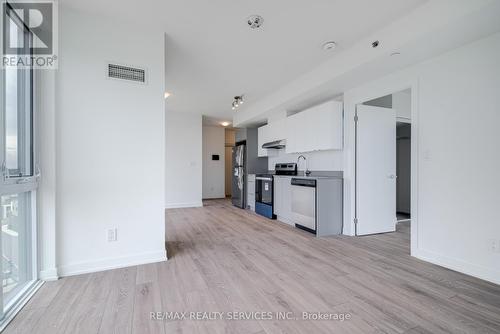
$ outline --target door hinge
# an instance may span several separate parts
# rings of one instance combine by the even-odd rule
[[[358,117],[356,114],[354,117],[354,121],[357,122],[358,122]]]
[[[354,224],[358,224],[358,218],[354,218]]]

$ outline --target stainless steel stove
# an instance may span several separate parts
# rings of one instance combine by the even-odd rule
[[[255,204],[255,209],[256,213],[271,219],[276,219],[274,212],[273,200],[274,196],[273,179],[273,174],[268,173],[266,174],[257,174],[256,177]],[[274,175],[297,175],[297,163],[279,163],[275,165],[275,170]]]

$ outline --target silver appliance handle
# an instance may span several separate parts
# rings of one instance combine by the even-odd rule
[[[257,177],[254,179],[259,180],[270,181],[274,180],[272,178],[264,177]]]

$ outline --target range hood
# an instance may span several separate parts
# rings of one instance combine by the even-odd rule
[[[280,140],[264,143],[262,146],[263,149],[282,149],[286,147],[286,141],[287,140],[283,139],[281,140]]]

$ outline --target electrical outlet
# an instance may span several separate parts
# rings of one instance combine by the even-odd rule
[[[500,240],[496,240],[492,239],[491,241],[490,239],[490,249],[495,253],[500,253]]]
[[[108,229],[107,232],[107,236],[108,242],[112,242],[117,241],[117,229],[115,228],[113,229]]]

